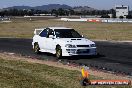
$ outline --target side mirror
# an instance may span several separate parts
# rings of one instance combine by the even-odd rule
[[[82,35],[82,38],[84,38],[84,35]]]
[[[49,38],[55,39],[55,36],[53,35],[49,35]]]
[[[54,36],[53,35],[49,35],[49,38],[54,38]]]

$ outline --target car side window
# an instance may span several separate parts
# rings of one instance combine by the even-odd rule
[[[40,34],[41,37],[47,37],[47,29],[43,30]]]

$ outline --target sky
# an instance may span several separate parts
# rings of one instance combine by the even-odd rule
[[[132,8],[132,0],[1,0],[0,3],[0,8],[4,8],[14,6],[23,6],[21,5],[28,6],[38,6],[50,4],[66,4],[72,6],[87,6],[97,9],[107,9],[105,10],[109,9],[114,8],[115,5],[129,5],[131,10]]]

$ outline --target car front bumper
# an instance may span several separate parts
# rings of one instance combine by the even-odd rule
[[[71,56],[84,55],[97,55],[97,52],[96,47],[91,47],[93,48],[62,48],[62,56]]]

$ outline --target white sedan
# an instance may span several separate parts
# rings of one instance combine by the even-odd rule
[[[61,27],[49,27],[47,28],[35,29],[34,34],[36,35],[34,35],[32,44],[33,46],[34,52],[38,54],[40,52],[48,52],[54,54],[56,54],[57,58],[61,58],[62,56],[66,56],[83,55],[95,55],[97,54],[96,47],[95,43],[85,38],[78,33],[78,32],[71,28]]]

